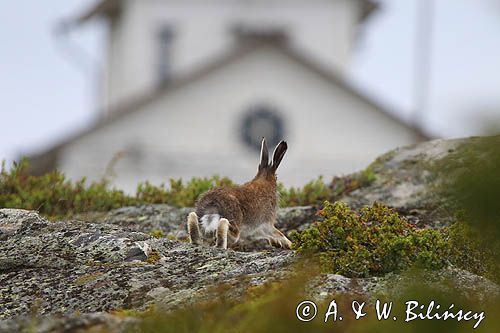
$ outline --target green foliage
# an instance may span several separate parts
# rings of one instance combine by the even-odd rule
[[[152,231],[149,234],[153,237],[158,238],[162,238],[166,237],[165,233],[160,229],[156,229]]]
[[[60,218],[90,212],[101,212],[129,205],[152,204],[163,203],[178,207],[193,206],[198,196],[211,188],[232,186],[236,185],[229,178],[216,176],[208,178],[193,178],[186,182],[181,179],[170,179],[168,185],[163,184],[156,186],[148,182],[139,184],[135,195],[129,195],[118,189],[110,188],[108,180],[104,177],[101,181],[88,183],[85,178],[75,181],[68,180],[62,172],[53,171],[40,176],[30,175],[28,161],[24,159],[18,164],[14,163],[13,167],[8,170],[3,162],[0,173],[0,207],[29,209],[36,210],[45,215],[54,218]],[[312,205],[319,206],[326,200],[332,201],[342,194],[368,184],[374,179],[373,173],[368,169],[362,172],[341,178],[335,178],[331,184],[324,183],[322,176],[308,183],[303,187],[287,189],[280,183],[278,189],[280,195],[280,205],[284,207],[302,205]]]
[[[484,234],[495,234],[498,240],[500,237],[500,212],[498,198],[500,198],[500,136],[490,137],[478,138],[460,146],[451,154],[444,159],[440,163],[444,168],[443,173],[450,173],[454,171],[455,176],[450,187],[450,196],[457,204],[459,209],[464,211],[467,219],[472,225],[477,226]]]
[[[282,184],[279,185],[280,202],[281,206],[294,206],[315,205],[323,202],[326,200],[330,200],[333,196],[333,192],[331,188],[324,182],[322,177],[320,177],[315,180],[309,182],[302,188],[298,188],[292,187],[289,189],[284,188]]]
[[[122,190],[110,189],[106,179],[88,184],[85,178],[77,181],[68,180],[62,172],[53,171],[40,176],[30,175],[28,161],[24,159],[8,170],[3,162],[0,173],[0,207],[36,210],[45,215],[52,217],[59,218],[87,212],[106,211],[124,206],[151,203],[166,203],[178,207],[193,206],[196,199],[200,194],[215,186],[229,186],[233,184],[229,179],[216,176],[209,178],[193,178],[185,184],[180,180],[170,180],[170,187],[160,186],[154,186],[147,182],[139,185],[135,196],[126,195]]]
[[[450,243],[450,262],[454,265],[481,276],[484,276],[500,284],[500,262],[498,259],[500,252],[500,243],[494,234],[485,233],[473,226],[467,223],[455,223],[442,231]]]
[[[402,270],[415,264],[427,268],[436,269],[444,266],[449,255],[450,245],[440,231],[428,229],[418,230],[401,218],[397,213],[383,205],[376,203],[372,206],[363,208],[359,214],[351,210],[345,203],[339,202],[332,204],[326,202],[324,208],[320,211],[321,221],[316,223],[311,227],[301,232],[293,232],[291,236],[294,243],[294,248],[300,253],[318,255],[323,269],[336,273],[352,277],[364,277],[372,275],[381,275],[389,272]]]
[[[137,189],[136,199],[140,202],[153,203],[167,203],[177,207],[193,206],[198,196],[202,193],[214,187],[224,187],[233,186],[234,184],[229,178],[225,177],[214,176],[210,178],[193,178],[184,185],[181,179],[170,179],[169,187],[167,188],[163,183],[159,186],[155,186],[147,182],[140,184]]]
[[[105,180],[87,185],[85,178],[75,182],[67,180],[63,174],[57,171],[50,172],[42,176],[33,176],[28,173],[28,162],[24,158],[19,164],[15,164],[11,171],[7,170],[3,162],[0,174],[0,207],[30,209],[39,211],[44,214],[52,216],[63,216],[73,213],[89,211],[103,211],[134,204],[134,199],[126,195],[121,191],[107,188],[108,184]]]
[[[500,136],[470,138],[464,143],[459,144],[442,159],[432,167],[438,178],[445,180],[440,190],[442,194],[450,203],[452,209],[463,223],[452,226],[447,231],[452,243],[452,250],[455,254],[453,263],[479,275],[483,275],[499,283],[500,279],[500,211],[498,201],[500,197]]]
[[[362,187],[370,185],[376,178],[376,177],[371,167],[369,167],[364,170],[347,176],[339,177],[334,177],[330,184],[325,183],[321,176],[314,180],[309,182],[301,188],[292,187],[286,190],[281,183],[279,187],[280,199],[280,204],[285,207],[311,205],[320,207],[324,201],[335,201],[341,196]]]

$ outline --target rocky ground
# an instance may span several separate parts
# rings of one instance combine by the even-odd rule
[[[167,310],[179,305],[214,297],[221,282],[230,286],[232,297],[242,296],[249,287],[261,285],[267,281],[280,281],[293,274],[293,264],[296,259],[294,252],[268,248],[252,252],[225,251],[206,246],[194,246],[186,242],[185,218],[190,208],[177,209],[166,205],[148,205],[136,207],[125,207],[103,214],[82,216],[72,221],[49,222],[33,211],[0,208],[0,331],[34,330],[41,332],[73,330],[94,327],[108,331],[120,332],[136,324],[137,319],[115,315],[116,311],[127,309],[145,310],[153,304]],[[418,145],[398,149],[382,156],[370,166],[377,178],[370,184],[345,195],[340,199],[355,207],[379,201],[395,208],[417,226],[429,226],[438,228],[451,222],[453,218],[438,195],[441,180],[432,172],[432,164],[455,151],[464,140],[438,140]],[[370,295],[379,290],[389,288],[398,277],[392,275],[379,278],[353,279],[333,274],[320,274],[308,283],[307,293],[318,299],[337,293]],[[499,286],[486,279],[455,268],[449,268],[435,274],[451,281],[448,286],[475,295],[499,295]],[[279,209],[278,227],[285,232],[304,229],[314,221],[316,210],[310,206]]]

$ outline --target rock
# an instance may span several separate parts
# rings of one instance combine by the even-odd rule
[[[17,232],[21,227],[24,222],[31,221],[41,220],[40,216],[35,212],[26,210],[16,209],[7,209],[3,208],[5,209],[0,209],[0,241]]]
[[[118,316],[103,312],[94,312],[96,313],[73,314],[65,316],[55,316],[33,317],[22,316],[16,319],[8,320],[0,320],[0,332],[30,332],[35,331],[38,333],[61,332],[73,332],[83,330],[83,331],[102,332],[116,333],[123,332],[133,332],[139,322],[137,318]]]
[[[184,208],[177,208],[164,204],[152,204],[133,207],[125,207],[113,210],[100,218],[100,220],[106,223],[119,225],[128,229],[149,233],[161,231],[169,238],[174,239],[186,240],[188,237],[186,229],[186,223],[187,215],[194,210],[188,207]]]
[[[0,218],[0,222],[6,228],[19,224],[10,218],[15,215],[23,222],[20,228],[0,243],[0,318],[14,317],[32,312],[35,303],[38,315],[55,314],[62,316],[76,312],[88,313],[124,309],[143,309],[152,304],[167,300],[166,307],[188,302],[203,297],[212,286],[241,279],[258,277],[258,283],[263,283],[270,279],[282,277],[283,273],[281,269],[293,260],[293,252],[276,250],[267,252],[244,253],[188,244],[183,242],[154,238],[144,233],[127,229],[113,224],[72,221],[48,222],[33,212],[11,209],[7,217]],[[246,284],[242,282],[235,286],[245,291]]]
[[[295,207],[290,207],[278,209],[277,218],[277,227],[283,232],[288,235],[290,231],[295,230],[301,231],[309,227],[316,219],[317,209],[310,206],[299,206]]]
[[[195,209],[193,207],[177,208],[164,204],[150,204],[138,206],[125,207],[114,210],[100,216],[96,219],[105,223],[118,225],[128,229],[150,234],[157,231],[161,231],[168,239],[188,240],[186,226],[187,215]],[[286,234],[293,230],[302,230],[310,226],[315,219],[317,210],[310,206],[299,206],[295,207],[279,208],[277,214],[277,227]]]
[[[366,205],[370,205],[375,201],[383,203],[394,208],[402,215],[406,216],[410,222],[420,227],[429,226],[437,228],[450,224],[455,218],[448,209],[446,200],[439,191],[445,180],[436,174],[436,164],[455,150],[461,145],[475,139],[466,139],[446,140],[440,139],[400,148],[391,151],[381,156],[369,166],[376,179],[368,185],[343,195],[338,199],[347,203],[354,208],[360,208]]]

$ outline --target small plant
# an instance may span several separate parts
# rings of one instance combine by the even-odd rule
[[[418,230],[409,224],[391,209],[381,204],[377,203],[370,207],[363,208],[359,214],[351,210],[345,203],[337,202],[333,204],[326,202],[324,207],[319,213],[322,219],[311,227],[301,232],[292,232],[291,236],[294,241],[294,247],[301,253],[318,255],[322,268],[328,271],[352,277],[364,277],[374,275],[381,275],[389,272],[402,270],[415,264],[427,268],[436,269],[442,267],[446,264],[450,250],[449,243],[440,231],[428,229]]]
[[[41,176],[30,175],[28,161],[24,158],[19,164],[15,164],[11,170],[7,170],[4,162],[0,171],[0,207],[29,209],[38,211],[43,214],[56,217],[65,216],[82,212],[95,211],[105,211],[133,204],[135,200],[127,195],[122,191],[114,189],[108,189],[107,181],[95,182],[87,185],[86,178],[74,182],[70,181],[60,171],[53,171]]]
[[[320,204],[326,200],[331,200],[333,193],[330,187],[324,182],[322,177],[320,177],[315,180],[311,181],[305,185],[301,188],[290,187],[290,189],[286,189],[281,182],[279,186],[280,202],[281,206],[294,206],[315,205]]]
[[[147,258],[146,262],[149,264],[156,264],[161,258],[161,256],[158,250],[154,249],[152,249],[148,255]]]
[[[195,177],[190,180],[184,185],[182,179],[170,179],[169,187],[167,188],[164,183],[159,186],[155,186],[147,182],[140,184],[137,189],[136,198],[137,201],[147,203],[167,203],[174,206],[179,207],[193,206],[199,195],[214,187],[226,186],[233,186],[234,184],[229,178],[225,177],[214,176],[209,178],[201,178]]]
[[[160,229],[156,229],[154,230],[149,233],[152,237],[159,238],[165,238],[166,236],[164,232]]]

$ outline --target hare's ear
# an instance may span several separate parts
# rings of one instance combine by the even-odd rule
[[[287,150],[287,144],[285,141],[281,141],[276,147],[273,154],[273,157],[271,169],[274,171],[276,171],[281,161]]]
[[[269,154],[265,138],[262,139],[260,157],[259,170],[263,169],[269,166]]]

